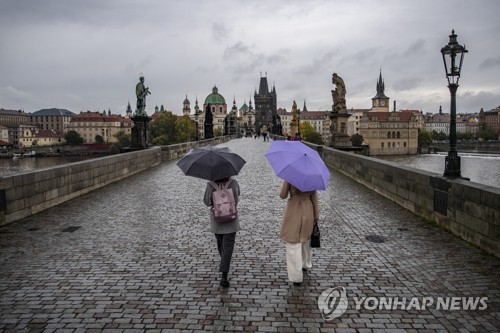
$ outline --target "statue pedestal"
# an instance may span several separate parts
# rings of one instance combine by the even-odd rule
[[[150,137],[149,123],[152,119],[151,117],[147,116],[137,115],[130,118],[134,122],[134,126],[131,130],[131,143],[130,147],[121,148],[121,152],[126,152],[144,149],[151,146]]]
[[[293,137],[296,133],[299,133],[299,129],[298,124],[297,122],[292,120],[290,123],[290,133],[287,133]]]
[[[336,147],[352,147],[352,143],[347,133],[347,120],[350,116],[347,112],[347,110],[342,110],[343,112],[333,113],[330,115],[331,123],[331,135],[330,146],[335,148]]]

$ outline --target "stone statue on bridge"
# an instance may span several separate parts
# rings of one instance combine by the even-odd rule
[[[331,134],[330,139],[330,146],[340,148],[352,147],[352,144],[347,133],[347,120],[349,116],[346,105],[346,88],[343,79],[335,73],[332,74],[332,82],[335,86],[335,89],[331,91],[333,101],[332,110],[330,113],[331,124],[330,129]]]
[[[150,95],[149,87],[145,87],[144,82],[144,77],[142,74],[140,77],[140,81],[136,86],[136,91],[137,101],[136,112],[135,114],[139,116],[145,116],[147,115],[145,110],[146,106],[146,97],[149,93]]]
[[[332,78],[332,83],[337,87],[332,91],[332,95],[333,103],[332,110],[334,113],[338,113],[344,110],[347,112],[345,94],[346,96],[346,88],[343,79],[335,73],[333,73]]]

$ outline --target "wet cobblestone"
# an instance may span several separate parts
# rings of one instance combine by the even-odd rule
[[[0,332],[207,332],[441,332],[448,331],[475,332],[498,331],[500,327],[500,260],[486,254],[437,227],[430,224],[334,171],[328,189],[319,193],[321,213],[322,248],[313,251],[313,269],[307,273],[302,287],[290,286],[287,281],[284,246],[277,236],[285,202],[278,197],[281,181],[275,177],[263,155],[271,143],[247,138],[224,143],[248,161],[238,178],[241,189],[239,211],[242,230],[237,236],[230,277],[231,287],[227,290],[219,290],[218,256],[214,236],[209,232],[207,208],[202,204],[205,181],[184,176],[172,161],[0,229]],[[488,297],[486,310],[436,310],[434,306],[421,310],[371,310],[355,308],[354,297],[419,297]],[[323,320],[317,304],[318,297],[326,288],[345,286],[350,305],[344,315],[330,321]],[[365,239],[370,234],[384,237],[385,243],[374,243]],[[81,227],[73,232],[62,232],[69,227]]]

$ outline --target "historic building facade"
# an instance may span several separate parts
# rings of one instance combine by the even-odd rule
[[[64,143],[64,134],[62,131],[50,129],[49,130],[45,129],[34,128],[30,126],[31,127],[25,127],[20,134],[19,139],[19,148],[23,148],[28,149],[32,147],[35,147],[60,145]]]
[[[130,136],[133,123],[131,119],[118,115],[87,111],[73,116],[67,128],[68,131],[73,130],[80,134],[84,141],[84,143],[96,143],[95,139],[98,135],[102,137],[104,142],[114,143],[119,141],[118,140],[115,135],[121,131]]]
[[[255,111],[252,106],[252,102],[250,98],[248,106],[245,101],[241,108],[240,106],[238,120],[239,120],[240,130],[249,135],[250,135],[255,132]]]
[[[67,125],[71,122],[71,118],[76,114],[66,109],[50,108],[52,109],[43,109],[29,114],[31,124],[36,126],[39,130],[52,130],[60,132],[66,132]]]
[[[254,92],[255,112],[255,130],[260,131],[264,126],[273,134],[282,134],[281,125],[281,120],[277,113],[277,96],[275,87],[273,86],[272,90],[269,90],[267,79],[267,77],[260,77],[259,90]]]
[[[299,126],[305,122],[309,122],[316,132],[320,134],[324,142],[328,142],[330,135],[330,111],[309,111],[307,108],[305,101],[302,110],[298,109],[297,115],[297,119],[299,122]],[[277,115],[280,116],[282,127],[282,135],[286,136],[291,135],[293,136],[296,133],[292,133],[291,122],[293,117],[292,112],[287,112],[286,109],[278,108]]]
[[[369,145],[369,149],[370,155],[388,155],[417,154],[418,150],[418,134],[424,123],[423,116],[421,112],[417,110],[404,110],[396,111],[394,106],[394,111],[389,111],[389,98],[385,94],[385,85],[381,73],[377,82],[377,94],[372,99],[372,110],[364,112],[359,121],[359,134],[363,137],[364,143]]]
[[[371,110],[372,109],[355,109],[351,108],[348,112],[350,115],[347,121],[347,133],[350,137],[351,136],[355,134],[360,134],[360,124],[361,118],[365,112],[367,112]]]
[[[401,111],[384,112],[376,111],[365,112],[360,121],[360,134],[363,138],[365,143],[369,145],[370,155],[374,156],[379,155],[388,155],[417,154],[418,150],[418,135],[422,116],[420,112],[415,110],[403,110]]]
[[[19,137],[22,133],[23,129],[22,126],[31,126],[30,123],[29,115],[22,110],[12,110],[0,109],[0,125],[4,126],[8,128],[8,143],[15,147],[15,148],[19,147]]]
[[[479,118],[480,122],[483,122],[495,132],[499,138],[500,140],[500,106],[496,108],[489,111],[484,111],[482,108],[479,114]]]

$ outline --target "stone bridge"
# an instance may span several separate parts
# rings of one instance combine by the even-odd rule
[[[469,244],[333,170],[329,188],[319,193],[321,216],[322,247],[313,251],[313,267],[299,288],[287,282],[284,244],[277,238],[284,204],[278,195],[282,180],[275,177],[263,154],[271,143],[251,138],[241,138],[224,143],[248,161],[238,178],[242,193],[239,207],[242,230],[237,236],[230,275],[231,288],[220,290],[216,242],[208,227],[208,209],[201,203],[206,183],[201,180],[184,176],[175,164],[176,160],[170,161],[0,228],[0,332],[295,332],[492,332],[500,329],[500,260]],[[324,313],[319,309],[318,298],[330,288],[346,292],[347,310],[334,318],[327,317],[339,304],[339,297],[328,299],[334,303],[323,304]]]

